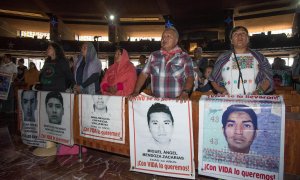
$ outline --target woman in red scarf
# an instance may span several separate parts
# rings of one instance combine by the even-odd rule
[[[101,90],[102,94],[106,95],[127,96],[131,94],[133,92],[135,85],[137,79],[136,70],[133,64],[130,62],[128,54],[126,50],[124,49],[117,49],[115,55],[114,60],[114,64],[109,67],[103,78],[100,87],[101,85]]]

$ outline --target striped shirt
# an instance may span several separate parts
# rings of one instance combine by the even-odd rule
[[[193,76],[193,64],[191,59],[188,54],[184,52],[179,48],[180,50],[179,52],[175,53],[173,57],[171,57],[167,62],[162,50],[156,51],[151,54],[142,72],[143,73],[151,76],[151,85],[152,93],[157,97],[174,98],[178,97],[181,93],[184,87],[185,83],[187,77]]]

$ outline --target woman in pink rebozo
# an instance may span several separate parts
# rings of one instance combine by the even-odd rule
[[[117,49],[115,55],[114,60],[114,64],[109,67],[102,80],[101,85],[100,84],[102,94],[106,95],[127,96],[131,94],[133,92],[135,85],[137,79],[136,70],[133,64],[130,62],[128,54],[126,50],[124,49]]]

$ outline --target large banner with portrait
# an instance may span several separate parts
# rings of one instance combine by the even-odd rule
[[[113,142],[125,144],[125,97],[117,96],[93,95],[84,94],[79,96],[79,112],[80,132],[80,136],[101,140]]]
[[[173,177],[195,179],[194,153],[193,142],[193,134],[191,106],[191,102],[189,101],[182,103],[175,100],[160,98],[146,97],[141,95],[131,99],[128,104],[129,108],[130,148],[131,170],[141,172]]]
[[[199,165],[198,169],[200,175],[212,176],[217,178],[232,179],[269,179],[267,180],[283,179],[284,147],[285,113],[285,106],[281,96],[268,96],[247,95],[243,96],[202,96],[200,100],[199,109]]]
[[[42,90],[39,95],[39,103],[38,101],[39,107],[39,136],[40,138],[63,144],[68,145],[74,145],[73,132],[73,116],[74,98],[74,94],[57,92],[58,91],[47,92]]]
[[[46,147],[46,141],[38,138],[38,131],[39,119],[38,114],[39,110],[38,103],[38,92],[29,90],[28,91],[24,90],[18,90],[18,117],[20,124],[21,138],[23,143],[31,146],[40,147]]]
[[[11,74],[0,72],[0,99],[7,100],[8,94],[9,94],[9,90],[11,85],[12,78],[12,74]]]

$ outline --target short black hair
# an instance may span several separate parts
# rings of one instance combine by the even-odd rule
[[[254,125],[255,130],[257,130],[257,116],[255,112],[254,113],[253,109],[246,105],[240,104],[236,104],[232,105],[228,107],[227,106],[226,112],[225,110],[222,116],[222,120],[223,128],[225,128],[227,121],[229,116],[232,112],[241,111],[246,113],[251,117],[253,125]]]
[[[146,59],[146,56],[144,55],[141,55],[139,56],[143,58]]]
[[[10,59],[12,58],[12,55],[10,54],[4,54],[4,56]]]
[[[164,104],[158,103],[154,103],[149,109],[147,115],[148,124],[149,126],[150,118],[150,114],[158,112],[163,112],[170,115],[172,122],[172,124],[174,124],[174,120],[171,112],[168,106]]]
[[[209,65],[207,66],[206,66],[204,70],[209,69],[207,68],[211,68],[213,71],[214,67],[215,66]]]
[[[246,34],[249,34],[248,29],[246,27],[242,26],[237,26],[233,28],[230,33],[230,39],[232,39],[232,37],[233,33],[240,29],[244,30],[244,31],[248,33]]]
[[[273,77],[273,79],[278,78],[282,81],[283,80],[282,76],[278,74],[274,74]]]
[[[60,92],[56,91],[51,91],[53,92],[49,92],[46,96],[45,102],[46,106],[50,98],[55,98],[59,100],[63,107],[63,98]]]
[[[17,61],[20,62],[23,64],[24,64],[24,60],[25,59],[21,58]]]

